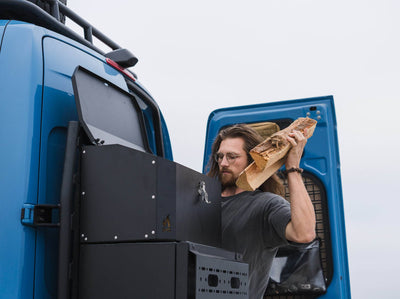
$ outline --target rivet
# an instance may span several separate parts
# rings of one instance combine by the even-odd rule
[[[155,231],[153,229],[151,233],[154,235],[155,233]]]
[[[155,160],[152,160],[152,164],[154,165],[156,163]]]
[[[85,235],[83,234],[81,234],[82,239]]]
[[[89,239],[86,237],[83,239],[86,241]]]
[[[321,118],[321,116],[317,116],[317,119],[320,120]]]
[[[315,113],[318,115],[322,114],[321,113],[319,110]]]
[[[85,154],[86,152],[84,149],[82,153]]]
[[[83,197],[85,194],[84,190],[81,194],[82,194]]]
[[[309,112],[308,111],[306,115],[309,116],[312,114]]]
[[[155,195],[152,195],[151,198],[154,199],[155,199]]]
[[[118,238],[117,234],[116,236],[115,234],[114,239],[117,240]]]
[[[145,238],[148,238],[148,234],[145,234]]]

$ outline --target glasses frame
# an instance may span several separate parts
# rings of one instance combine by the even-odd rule
[[[219,164],[222,162],[224,157],[225,157],[228,163],[228,164],[232,164],[239,158],[243,156],[235,153],[229,152],[224,154],[222,153],[218,153],[214,154],[214,161]]]

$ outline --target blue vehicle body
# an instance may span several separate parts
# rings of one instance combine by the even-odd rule
[[[0,30],[5,32],[2,39],[0,57],[0,98],[1,136],[8,136],[1,140],[2,153],[0,161],[3,170],[0,175],[1,185],[0,191],[1,205],[0,219],[5,222],[0,232],[1,243],[0,248],[0,298],[56,298],[57,279],[56,275],[58,244],[58,231],[52,228],[35,229],[21,224],[21,208],[28,204],[58,204],[68,122],[78,119],[72,87],[71,77],[77,65],[81,65],[103,77],[123,89],[127,90],[125,80],[122,74],[106,63],[104,56],[72,40],[43,28],[23,22],[1,20]],[[163,130],[166,158],[173,160],[167,129],[164,123]],[[150,135],[149,143],[155,153],[154,135]],[[152,121],[146,121],[147,131],[153,132]]]
[[[106,56],[87,44],[43,26],[23,20],[1,17],[0,22],[0,117],[1,121],[0,138],[1,153],[0,158],[0,217],[2,224],[0,231],[0,298],[9,299],[41,298],[57,298],[58,229],[50,227],[37,228],[29,226],[31,207],[37,205],[57,205],[59,201],[68,123],[78,119],[71,78],[77,66],[81,66],[126,91],[135,90],[152,101],[151,95],[136,81],[129,78],[107,62]],[[332,245],[333,275],[327,293],[320,298],[350,298],[350,293],[341,187],[339,156],[337,147],[336,122],[332,97],[293,101],[281,106],[281,103],[223,109],[213,112],[210,118],[205,150],[205,162],[208,158],[212,141],[220,128],[231,123],[244,122],[253,122],[286,118],[295,119],[308,113],[310,106],[317,106],[311,117],[322,116],[314,136],[309,143],[302,167],[314,174],[323,182],[327,192]],[[157,128],[154,118],[154,108],[143,102],[141,106],[144,117],[149,146],[153,154],[159,154]],[[165,159],[173,160],[172,152],[167,127],[160,113],[161,137],[164,148],[162,155]],[[320,153],[328,153],[325,157]]]

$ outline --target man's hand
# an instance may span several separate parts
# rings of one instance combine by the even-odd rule
[[[297,168],[299,167],[304,148],[307,142],[307,138],[305,136],[307,135],[307,131],[305,129],[304,134],[299,131],[293,130],[292,132],[288,134],[287,139],[292,146],[292,147],[288,154],[285,165],[287,170],[288,169],[293,168]]]

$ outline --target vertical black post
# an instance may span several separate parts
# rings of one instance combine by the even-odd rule
[[[85,26],[84,31],[84,36],[86,40],[93,44],[93,40],[92,36],[93,32],[92,31],[92,27],[90,26]]]
[[[50,5],[50,12],[53,17],[59,21],[60,21],[60,15],[59,11],[58,0],[47,0],[47,1]]]
[[[70,299],[70,265],[72,245],[71,215],[73,211],[74,191],[74,177],[76,162],[79,128],[79,123],[75,121],[69,122],[65,154],[63,174],[60,196],[60,220],[59,243],[58,274],[58,292],[57,299]]]

